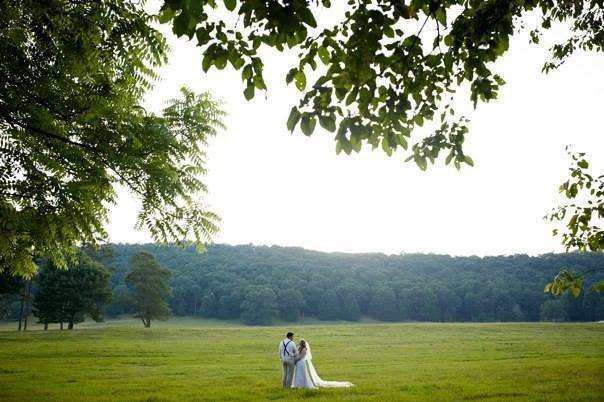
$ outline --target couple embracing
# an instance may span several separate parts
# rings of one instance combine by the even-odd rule
[[[282,384],[283,388],[315,388],[338,387],[350,387],[354,385],[350,382],[332,381],[326,381],[321,379],[318,375],[312,362],[312,356],[310,350],[310,344],[302,338],[300,344],[297,348],[294,339],[294,333],[288,332],[285,339],[280,343],[279,350],[279,355],[283,368],[283,377]]]

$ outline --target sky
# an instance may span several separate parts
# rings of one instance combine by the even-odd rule
[[[161,79],[145,100],[147,109],[160,112],[167,99],[177,96],[180,88],[185,85],[197,91],[209,91],[224,102],[226,128],[209,142],[205,182],[210,189],[205,201],[210,209],[222,217],[220,233],[214,239],[214,243],[295,246],[329,252],[440,253],[455,255],[505,255],[521,253],[538,254],[563,251],[559,239],[552,237],[552,224],[543,219],[550,209],[564,202],[557,189],[566,178],[570,163],[564,149],[567,144],[587,153],[595,172],[604,172],[604,54],[578,53],[558,70],[546,75],[540,71],[548,57],[547,46],[569,33],[562,27],[545,36],[539,46],[528,44],[528,33],[516,35],[511,42],[509,52],[493,67],[506,81],[497,100],[472,108],[468,97],[457,96],[455,106],[470,118],[470,133],[465,141],[466,151],[474,159],[475,167],[464,167],[459,171],[441,161],[424,172],[411,163],[405,163],[406,153],[395,153],[391,158],[378,149],[373,151],[367,146],[360,154],[336,155],[333,135],[318,127],[311,138],[299,132],[289,133],[284,125],[290,109],[301,95],[294,87],[285,85],[285,74],[295,63],[294,56],[271,51],[264,52],[267,94],[258,93],[250,103],[244,99],[240,73],[230,69],[203,73],[201,69],[201,50],[192,42],[176,38],[163,26],[172,50],[168,64],[159,70]],[[108,229],[110,242],[138,243],[152,241],[148,232],[134,230],[138,202],[124,189],[120,188],[118,202],[110,208]],[[322,15],[319,23],[330,24],[335,16]]]

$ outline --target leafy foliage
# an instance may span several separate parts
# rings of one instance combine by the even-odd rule
[[[463,150],[463,142],[468,131],[466,118],[456,116],[451,104],[453,94],[464,85],[470,85],[470,98],[474,105],[495,99],[504,79],[492,71],[493,64],[508,51],[511,34],[523,28],[523,16],[538,9],[542,15],[541,27],[531,32],[531,40],[538,44],[540,31],[547,30],[556,22],[571,23],[572,38],[552,48],[552,60],[543,66],[546,72],[556,68],[578,49],[604,51],[604,4],[601,0],[558,2],[544,0],[512,1],[412,0],[408,2],[362,0],[337,3],[342,18],[331,26],[319,27],[319,17],[323,9],[332,8],[331,0],[293,0],[281,1],[229,0],[223,3],[212,0],[165,0],[159,16],[160,22],[171,23],[175,35],[195,39],[204,52],[202,67],[205,72],[211,68],[224,69],[228,64],[240,71],[246,99],[253,98],[256,90],[266,90],[262,49],[267,46],[282,51],[287,48],[298,52],[298,64],[292,67],[284,79],[304,93],[298,105],[293,107],[287,120],[287,128],[292,131],[298,126],[305,135],[312,135],[318,123],[326,130],[335,133],[336,152],[358,152],[364,143],[381,148],[389,155],[400,148],[412,150],[407,160],[412,160],[423,170],[445,152],[447,164],[452,161],[456,167],[474,162]],[[438,122],[432,134],[412,143],[411,132],[434,119]],[[227,18],[235,16],[238,22],[230,24]]]
[[[562,243],[567,251],[572,250],[600,252],[604,251],[604,229],[600,226],[604,218],[604,175],[596,176],[588,172],[589,164],[584,153],[573,153],[568,151],[573,163],[570,169],[570,178],[560,186],[560,191],[571,203],[560,206],[552,211],[546,218],[555,222],[564,222],[565,229],[562,235]],[[577,273],[567,270],[561,270],[553,281],[545,286],[545,291],[557,295],[570,291],[575,297],[579,295],[583,286],[584,273]],[[599,292],[604,291],[604,280],[593,285],[592,290]],[[554,237],[560,233],[557,227],[553,231]],[[602,266],[593,270],[604,271]]]
[[[277,306],[279,310],[279,317],[280,317],[287,321],[297,321],[300,317],[301,313],[304,308],[304,297],[302,293],[299,289],[283,289],[278,292],[278,302]]]
[[[568,291],[569,291],[574,295],[572,296],[578,297],[581,292],[583,286],[584,276],[576,274],[574,271],[563,269],[556,276],[553,281],[545,286],[545,292],[548,292],[554,295],[560,295]]]
[[[267,325],[271,323],[271,319],[275,314],[277,307],[277,303],[276,296],[272,289],[265,287],[251,287],[246,293],[245,298],[241,305],[242,310],[241,317],[247,324],[258,325]]]
[[[546,300],[541,307],[541,312],[540,316],[542,321],[566,321],[568,318],[568,314],[562,300]]]
[[[25,285],[25,281],[21,277],[13,275],[8,272],[0,272],[0,319],[3,319],[7,314],[9,310],[10,306],[16,299],[19,292],[23,289]]]
[[[194,196],[206,190],[199,177],[203,172],[203,149],[206,139],[222,126],[220,105],[207,94],[197,95],[184,88],[180,98],[170,101],[161,116],[147,112],[141,106],[141,100],[155,78],[154,68],[167,61],[167,47],[163,36],[150,25],[153,17],[145,13],[140,2],[128,0],[85,2],[70,0],[55,0],[42,2],[9,0],[0,3],[0,167],[0,271],[9,270],[20,275],[31,276],[36,270],[35,257],[48,257],[56,267],[65,267],[76,258],[75,246],[86,243],[95,244],[105,236],[104,227],[108,206],[115,202],[115,186],[124,185],[138,197],[142,204],[138,222],[149,229],[157,241],[182,241],[191,236],[200,243],[216,232],[217,217],[205,209]]]
[[[160,265],[152,254],[145,252],[138,252],[132,258],[132,269],[125,278],[126,283],[131,290],[133,307],[136,317],[140,318],[145,327],[150,327],[152,319],[166,320],[170,314],[170,309],[167,302],[171,294],[171,288],[170,284],[171,272]]]
[[[246,322],[267,323],[276,318],[289,322],[304,318],[357,321],[363,317],[391,321],[537,321],[541,319],[541,305],[553,297],[543,293],[543,286],[562,266],[585,271],[584,282],[587,287],[604,278],[597,272],[586,272],[604,264],[604,255],[597,253],[548,254],[536,258],[523,255],[491,257],[453,257],[441,255],[397,255],[324,253],[296,248],[210,245],[206,253],[200,254],[193,248],[162,247],[155,245],[112,245],[113,255],[102,261],[113,268],[112,282],[115,297],[120,293],[133,255],[140,251],[153,253],[161,264],[172,271],[173,294],[170,304],[176,315],[199,315],[212,318],[231,319],[243,318]],[[569,321],[604,320],[604,295],[590,292],[575,298],[566,295],[559,299]],[[112,304],[110,308],[114,315],[129,313]]]
[[[37,291],[34,300],[34,315],[44,324],[69,322],[68,328],[73,329],[74,324],[84,321],[86,314],[96,321],[103,321],[103,306],[111,302],[111,289],[109,285],[110,274],[106,267],[84,255],[78,255],[79,264],[70,266],[67,270],[59,269],[51,264],[41,269],[36,279]]]

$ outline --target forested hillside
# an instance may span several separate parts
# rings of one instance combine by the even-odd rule
[[[143,250],[153,253],[161,264],[172,270],[173,297],[170,304],[175,315],[196,315],[226,319],[241,318],[251,324],[270,323],[274,317],[294,322],[301,317],[313,317],[323,320],[358,320],[363,316],[386,321],[473,321],[604,320],[604,297],[586,290],[577,300],[567,295],[557,299],[543,293],[543,287],[561,267],[584,271],[604,266],[604,254],[551,254],[535,257],[523,255],[490,257],[457,257],[413,254],[401,255],[325,253],[298,248],[214,245],[201,255],[192,248],[183,249],[153,245],[119,245],[111,245],[111,255],[101,261],[112,269],[113,303],[106,309],[109,316],[127,313],[127,289],[124,279],[131,266],[131,257],[137,251]],[[587,289],[597,276],[587,276]]]

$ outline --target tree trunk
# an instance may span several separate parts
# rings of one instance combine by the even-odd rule
[[[20,314],[19,317],[18,331],[25,330],[27,329],[27,323],[28,307],[28,303],[31,290],[31,280],[29,280],[26,287],[24,287],[21,296]]]
[[[61,320],[60,325],[60,330],[61,330],[65,329],[63,327],[63,323]]]
[[[23,289],[23,291],[21,295],[21,301],[19,318],[18,327],[18,331],[21,331],[22,329],[23,320],[25,304],[25,289]]]
[[[27,330],[28,320],[28,318],[30,314],[30,306],[31,294],[32,280],[29,280],[27,286],[27,290],[25,306],[24,329],[23,327],[23,331]]]
[[[145,321],[144,317],[140,317],[143,324],[146,329],[147,326],[146,321]]]
[[[47,331],[48,329],[48,322],[44,322],[44,330]]]
[[[74,326],[74,321],[72,318],[69,322],[68,327],[69,330],[72,330]]]

